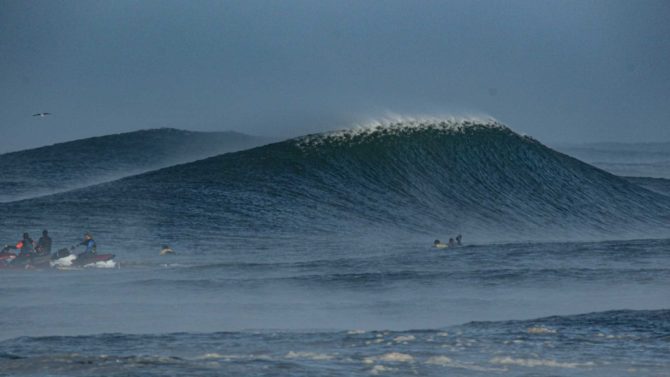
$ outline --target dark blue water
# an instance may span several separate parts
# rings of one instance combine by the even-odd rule
[[[240,150],[267,143],[268,139],[231,132],[196,132],[164,128],[131,132],[79,140],[0,155],[0,202],[7,202],[60,192],[115,180],[119,178],[181,163],[189,162],[223,153]]]
[[[60,194],[1,204],[0,237],[13,241],[23,230],[35,233],[48,226],[57,248],[74,243],[85,229],[94,233],[100,252],[115,252],[117,265],[106,268],[23,270],[0,270],[3,295],[0,306],[0,375],[126,375],[268,375],[342,376],[357,375],[556,375],[579,376],[668,375],[670,347],[670,241],[667,237],[670,198],[566,156],[494,123],[467,122],[406,123],[291,140]],[[452,237],[462,232],[465,245],[451,249],[432,249],[432,240]],[[159,256],[162,243],[171,244],[177,255]]]

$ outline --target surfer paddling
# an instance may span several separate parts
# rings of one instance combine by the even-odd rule
[[[168,255],[175,254],[174,250],[173,250],[167,245],[163,245],[161,249],[160,254],[161,256],[166,255]]]

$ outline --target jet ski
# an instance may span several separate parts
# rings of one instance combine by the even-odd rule
[[[70,253],[68,249],[62,249],[53,254],[43,254],[41,255],[35,254],[28,256],[21,256],[5,251],[0,252],[0,269],[11,270],[26,270],[56,268],[67,268],[74,267],[78,268],[85,267],[115,267],[114,254],[103,254],[83,253],[79,255]]]
[[[0,269],[29,269],[45,267],[49,268],[49,256],[44,256],[48,259],[39,256],[25,255],[17,255],[13,253],[2,251],[4,252],[0,252]]]
[[[3,249],[0,253],[0,269],[5,269],[10,268],[10,267],[12,263],[16,258],[18,256],[14,253],[8,251],[8,249]]]
[[[2,250],[4,251],[0,252],[0,263],[5,262],[9,262],[16,258],[16,254],[8,251]]]
[[[71,253],[68,249],[61,249],[51,256],[50,266],[55,267],[84,267],[101,265],[113,263],[114,254],[83,253],[79,254],[79,255]]]
[[[7,250],[0,251],[0,269],[15,269],[13,270],[34,269],[62,268],[71,267],[116,267],[113,259],[115,255],[111,254],[83,253],[79,255],[73,254],[67,249],[62,249],[53,254],[36,254],[20,256]]]
[[[29,265],[33,268],[49,268],[50,266],[51,257],[50,254],[46,253],[47,254],[35,254],[29,257]]]
[[[47,253],[39,253],[19,254],[9,251],[13,249],[9,246],[5,246],[0,252],[0,268],[9,269],[19,269],[46,268],[50,267],[49,263],[50,261],[50,255]]]

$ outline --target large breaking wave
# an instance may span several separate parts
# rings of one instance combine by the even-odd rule
[[[196,234],[203,238],[258,237],[292,237],[296,235],[333,235],[340,238],[374,234],[389,236],[413,234],[427,235],[463,232],[476,239],[497,239],[615,238],[662,235],[667,228],[670,199],[548,148],[532,138],[520,135],[494,120],[457,119],[408,119],[373,124],[366,127],[302,137],[245,151],[222,155],[64,194],[1,205],[4,213],[22,213],[25,226],[43,224],[56,217],[69,227],[100,228],[118,235],[120,226],[147,229],[167,237]],[[17,218],[8,223],[17,224]]]

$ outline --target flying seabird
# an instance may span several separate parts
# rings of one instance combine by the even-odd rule
[[[51,113],[45,112],[41,113],[37,113],[32,115],[34,117],[38,116],[40,117],[44,117],[50,115],[51,115]]]

